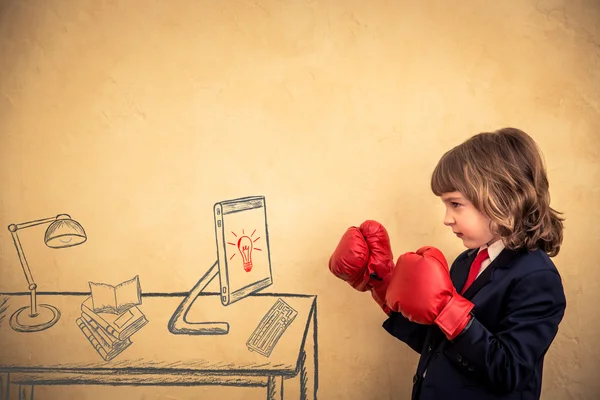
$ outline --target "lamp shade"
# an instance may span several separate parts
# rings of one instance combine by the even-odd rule
[[[48,247],[55,248],[62,248],[75,246],[85,242],[87,238],[86,234],[82,226],[76,221],[65,214],[57,216],[56,221],[52,222],[48,227],[45,234],[45,242]]]

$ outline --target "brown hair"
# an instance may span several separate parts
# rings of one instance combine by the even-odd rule
[[[485,132],[477,134],[445,153],[435,167],[431,180],[431,189],[435,195],[440,196],[444,193],[459,191],[481,212],[491,219],[490,230],[502,237],[506,247],[510,249],[524,248],[531,250],[539,248],[554,258],[559,252],[563,237],[563,220],[561,213],[550,207],[549,183],[541,152],[534,140],[524,132],[515,128],[505,128],[490,132]]]

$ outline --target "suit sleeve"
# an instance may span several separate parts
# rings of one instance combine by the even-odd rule
[[[389,315],[389,318],[384,322],[382,326],[388,333],[407,344],[411,348],[415,351],[420,354],[423,348],[425,339],[428,331],[428,326],[415,323],[410,321],[400,313],[392,311]]]
[[[507,393],[526,386],[539,360],[547,351],[554,339],[566,308],[566,300],[560,276],[555,270],[541,270],[529,274],[517,283],[507,298],[506,311],[497,331],[494,335],[474,317],[463,332],[449,344],[447,353],[466,374],[470,374],[501,393]]]

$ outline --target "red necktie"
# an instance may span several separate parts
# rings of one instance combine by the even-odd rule
[[[461,291],[461,296],[465,292],[477,277],[479,272],[481,268],[482,262],[488,258],[488,250],[489,249],[485,248],[477,254],[477,255],[471,266],[469,274],[467,280],[464,285]]]

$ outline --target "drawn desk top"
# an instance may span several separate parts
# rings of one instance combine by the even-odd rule
[[[13,331],[9,324],[12,313],[29,302],[29,294],[9,295],[0,295],[8,297],[8,307],[4,310],[0,324],[0,370],[19,371],[104,370],[154,373],[179,371],[215,373],[263,375],[275,370],[281,375],[294,374],[306,335],[309,321],[315,311],[315,296],[261,293],[249,297],[225,307],[221,305],[218,295],[205,293],[198,298],[188,315],[188,321],[228,321],[230,333],[223,335],[176,335],[169,332],[167,323],[185,294],[144,294],[140,308],[150,322],[131,337],[132,345],[115,358],[107,362],[102,359],[79,329],[75,321],[81,314],[81,303],[90,295],[86,294],[42,294],[38,296],[38,305],[47,303],[57,307],[62,315],[57,324],[45,331],[33,333],[22,333]],[[263,317],[278,298],[281,298],[297,311],[298,315],[282,336],[269,358],[248,350],[246,342]]]

